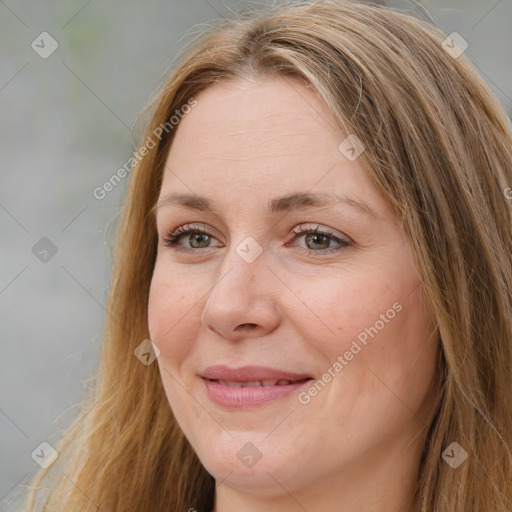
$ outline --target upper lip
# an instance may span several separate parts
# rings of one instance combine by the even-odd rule
[[[237,368],[230,368],[224,365],[209,366],[201,373],[201,377],[213,380],[220,380],[236,382],[250,382],[255,381],[276,379],[277,380],[282,379],[292,381],[302,380],[312,377],[304,373],[296,373],[283,370],[266,367],[256,366],[245,366]]]

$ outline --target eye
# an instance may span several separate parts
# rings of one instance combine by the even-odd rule
[[[209,243],[212,238],[214,238],[207,230],[205,226],[201,228],[192,227],[189,225],[178,227],[175,231],[164,237],[163,245],[177,249],[191,250],[192,249],[201,249],[210,248]],[[189,238],[190,247],[182,247],[180,240],[188,236]]]
[[[352,245],[351,241],[336,236],[330,231],[326,229],[320,229],[318,225],[316,227],[310,226],[307,227],[301,226],[293,230],[294,240],[304,237],[305,247],[295,247],[298,251],[306,255],[317,254],[319,255],[332,252]],[[203,224],[201,228],[189,225],[185,225],[178,228],[173,232],[164,237],[163,242],[164,246],[179,250],[207,249],[213,247],[219,247],[210,245],[211,239],[216,239],[207,229]],[[186,246],[180,242],[187,237],[189,246]],[[331,247],[333,242],[338,245]],[[290,242],[285,245],[290,247]]]
[[[317,254],[323,254],[333,252],[352,245],[351,241],[335,236],[332,232],[326,229],[320,229],[318,225],[315,228],[311,226],[307,227],[301,226],[297,228],[293,231],[296,240],[303,237],[307,248],[301,247],[297,247],[301,253],[308,255],[316,253]],[[336,242],[337,246],[331,247],[332,242]]]

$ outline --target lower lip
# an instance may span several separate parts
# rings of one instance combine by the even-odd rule
[[[286,397],[309,383],[312,379],[286,385],[243,387],[228,387],[217,382],[203,378],[210,399],[218,405],[233,408],[242,408],[255,406],[275,401]]]

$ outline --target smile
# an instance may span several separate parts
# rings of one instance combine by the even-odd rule
[[[230,381],[214,379],[213,378],[212,382],[216,382],[224,386],[229,387],[235,388],[246,387],[258,387],[281,386],[286,386],[297,382],[299,381],[291,381],[286,379],[282,379],[276,380],[276,379],[253,381]],[[310,380],[308,379],[301,379],[304,380]]]
[[[313,379],[310,377],[301,377],[297,379],[291,378],[263,378],[251,380],[242,380],[238,371],[236,380],[208,378],[202,375],[208,397],[214,404],[222,407],[240,409],[268,405],[277,401],[288,398],[295,392],[299,392],[301,388]]]

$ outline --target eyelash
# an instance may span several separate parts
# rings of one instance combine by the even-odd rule
[[[327,237],[339,244],[338,246],[317,251],[300,247],[295,247],[303,254],[309,255],[316,254],[322,255],[352,246],[352,242],[341,239],[328,230],[319,229],[319,225],[315,228],[305,228],[302,225],[291,232],[295,235],[294,240],[304,235],[311,233]],[[164,246],[177,250],[193,251],[194,250],[203,250],[201,249],[188,248],[180,246],[179,241],[183,236],[194,233],[207,235],[214,238],[216,238],[205,229],[187,227],[188,225],[178,227],[175,231],[164,237],[163,242]],[[209,247],[203,249],[209,249]]]

